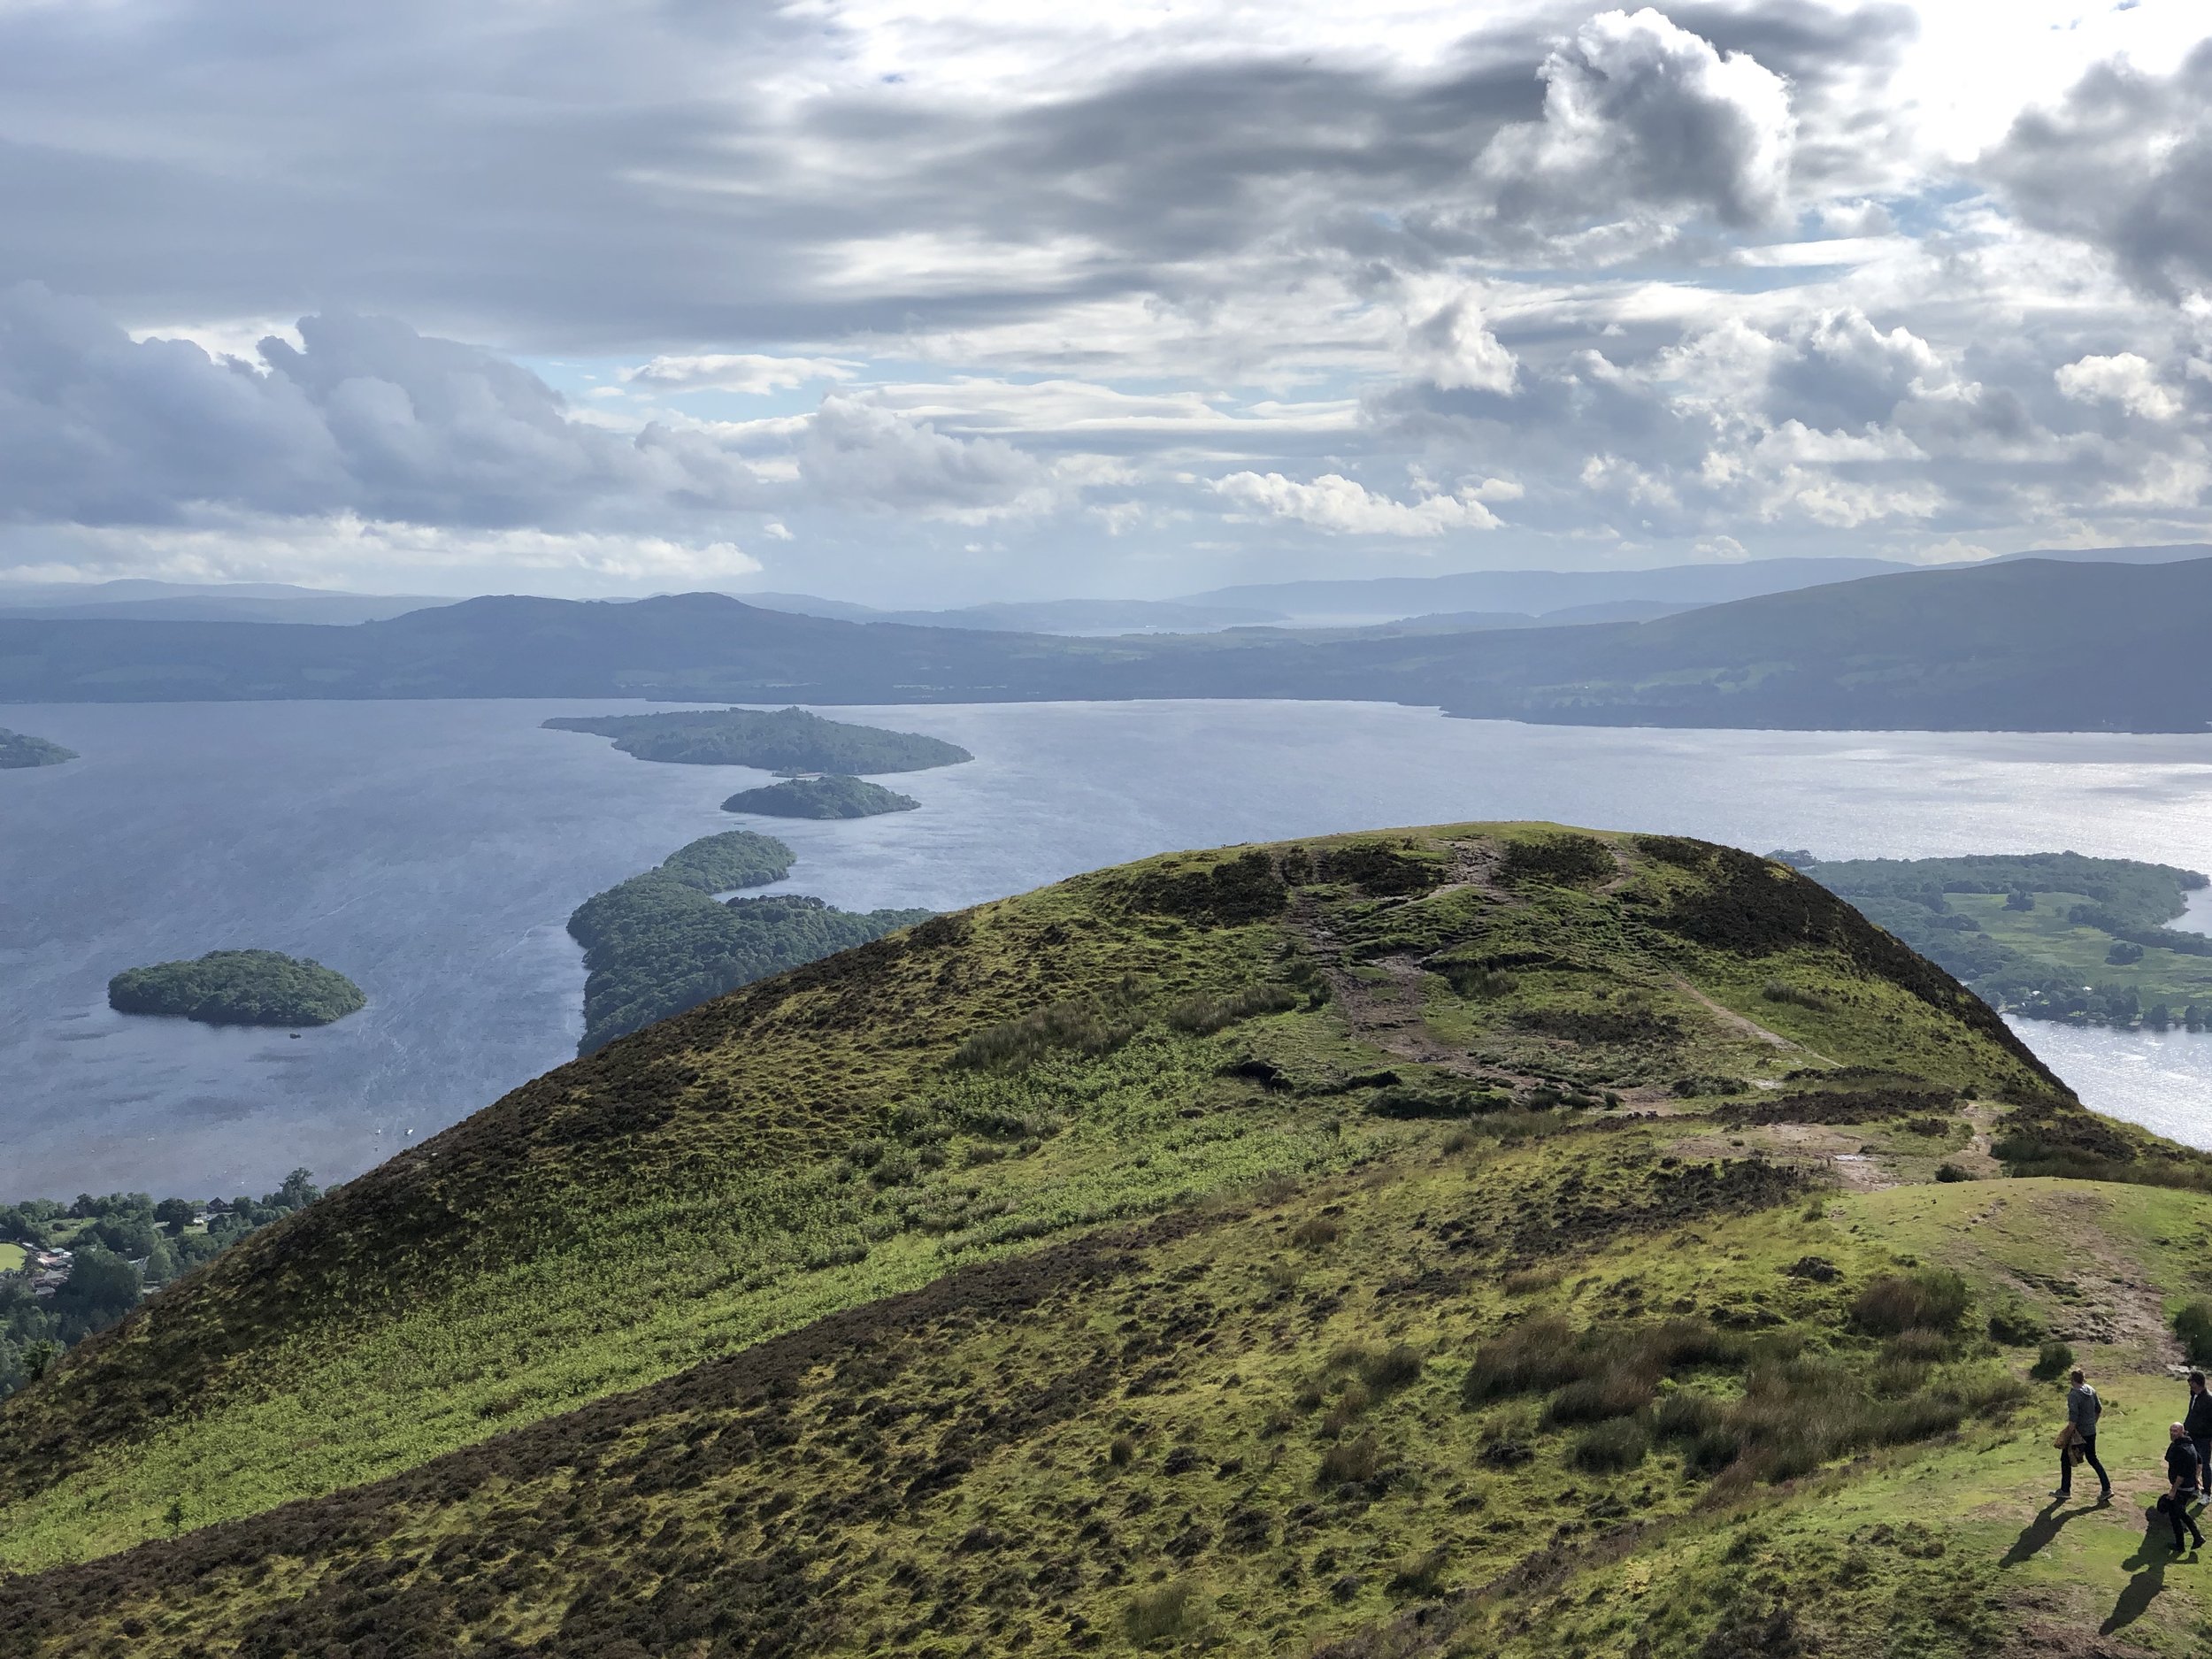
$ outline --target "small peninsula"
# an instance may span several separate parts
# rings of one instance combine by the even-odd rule
[[[850,819],[917,810],[921,803],[910,797],[855,777],[835,775],[790,780],[740,792],[723,802],[723,811],[806,819]]]
[[[59,764],[79,757],[76,752],[46,740],[0,728],[0,770],[23,769]]]
[[[1824,861],[1804,850],[1770,854],[1852,902],[1866,917],[1969,984],[1987,1001],[2023,1018],[2101,1025],[2201,1028],[2212,1022],[2212,935],[2167,926],[2187,911],[2188,895],[2208,887],[2205,874],[2170,865],[2064,853]]]
[[[169,962],[127,971],[109,981],[109,1005],[119,1012],[187,1018],[211,1025],[295,1026],[327,1025],[359,1010],[367,1002],[364,992],[343,975],[316,962],[262,949],[216,950],[196,959]]]
[[[651,870],[586,900],[569,918],[568,932],[586,951],[585,1030],[578,1050],[587,1055],[618,1038],[762,978],[871,941],[927,918],[926,910],[884,910],[861,914],[838,910],[812,896],[776,895],[717,902],[713,895],[781,879],[795,858],[789,848],[774,839],[740,830],[693,841]]]
[[[677,764],[740,765],[773,772],[872,774],[924,770],[971,761],[973,755],[956,745],[927,736],[829,720],[793,706],[773,712],[740,709],[597,717],[555,718],[542,723],[546,729],[587,733],[612,738],[616,749],[641,759]]]

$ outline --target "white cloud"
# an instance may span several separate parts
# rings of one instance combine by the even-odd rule
[[[823,400],[799,445],[799,474],[816,495],[827,502],[878,510],[906,510],[926,516],[968,521],[1042,510],[1051,501],[1052,481],[1048,468],[1020,449],[995,438],[959,439],[871,402],[832,395]]]
[[[2170,421],[2184,411],[2182,401],[2158,381],[2154,365],[2133,351],[2107,356],[2086,356],[2056,369],[2054,380],[2063,396],[2078,402],[2112,403],[2137,417],[2152,421]]]
[[[709,583],[759,572],[762,563],[730,541],[679,541],[662,536],[511,528],[478,530],[370,520],[347,513],[311,520],[243,515],[195,527],[0,528],[0,570],[18,580],[45,580],[60,569],[93,578],[143,577],[180,581],[290,580],[348,588],[438,593],[482,591],[502,571],[528,572],[541,585],[568,592],[642,584]]]
[[[1434,537],[1454,530],[1485,530],[1497,527],[1500,521],[1471,488],[1454,495],[1437,493],[1403,503],[1370,491],[1355,480],[1333,473],[1322,474],[1310,483],[1296,482],[1278,472],[1261,474],[1247,470],[1214,480],[1213,489],[1244,509],[1264,517],[1297,522],[1331,534],[1400,537]]]
[[[1517,358],[1489,331],[1473,298],[1463,294],[1448,299],[1409,329],[1408,353],[1411,373],[1442,389],[1476,389],[1507,395],[1514,389],[1519,369]]]
[[[641,365],[622,370],[619,376],[624,382],[639,383],[655,390],[676,393],[711,390],[755,395],[795,388],[818,380],[850,380],[863,365],[840,358],[769,356],[755,354],[715,354],[687,356],[659,356]]]
[[[1798,127],[1786,81],[1746,52],[1723,52],[1649,6],[1632,13],[1611,10],[1590,19],[1546,59],[1540,73],[1547,86],[1542,120],[1504,129],[1482,157],[1482,170],[1500,191],[1498,215],[1563,227],[1681,210],[1709,211],[1726,225],[1748,226],[1774,220],[1785,207]]]

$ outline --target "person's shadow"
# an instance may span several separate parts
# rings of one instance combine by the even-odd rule
[[[2146,1532],[2137,1553],[2122,1563],[2123,1568],[2138,1569],[2123,1590],[2109,1616],[2100,1627],[2100,1634],[2110,1635],[2138,1620],[2164,1587],[2163,1577],[2166,1565],[2178,1556],[2170,1542],[2170,1528],[2165,1517],[2154,1508],[2147,1511]]]
[[[2064,1509],[2070,1499],[2053,1499],[2034,1518],[2014,1542],[1998,1564],[2002,1568],[2024,1564],[2053,1541],[2068,1521],[2077,1516],[2108,1506],[2110,1498],[2100,1498],[2094,1503],[2069,1510]]]

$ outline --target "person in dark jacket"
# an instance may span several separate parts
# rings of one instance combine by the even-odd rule
[[[2096,1435],[2102,1405],[2094,1389],[2086,1384],[2084,1372],[2078,1368],[2070,1373],[2070,1385],[2067,1401],[2068,1423],[2073,1432],[2072,1447],[2098,1475],[2101,1484],[2101,1500],[2110,1499],[2111,1480],[2096,1455]],[[2060,1486],[2049,1495],[2063,1500],[2070,1494],[2072,1460],[2067,1452],[2062,1451]]]
[[[2202,1371],[2193,1370],[2187,1375],[2188,1400],[2184,1420],[2185,1430],[2198,1454],[2200,1479],[2212,1475],[2212,1392],[2208,1391],[2206,1377]]]
[[[2205,1540],[2190,1509],[2200,1496],[2202,1464],[2182,1422],[2170,1425],[2170,1443],[2165,1460],[2170,1482],[2168,1494],[2159,1500],[2156,1509],[2166,1515],[2171,1525],[2174,1550],[2177,1554],[2183,1549],[2183,1531],[2185,1525],[2194,1547],[2201,1548]]]

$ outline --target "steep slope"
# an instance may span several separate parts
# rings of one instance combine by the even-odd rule
[[[534,1654],[574,1658],[1160,1650],[1328,1655],[1940,1656],[2027,1652],[2181,1656],[2202,1651],[2194,1558],[2176,1563],[2143,1526],[2173,1383],[2154,1286],[2185,1281],[2212,1215],[2202,1195],[2037,1180],[1809,1194],[1801,1155],[1758,1133],[1723,1149],[1694,1118],[1528,1137],[1413,1124],[1358,1167],[981,1265],[372,1485],[75,1567],[0,1583],[0,1650],[12,1655]],[[2032,1350],[1999,1348],[1983,1332],[1997,1314],[2069,1335],[2106,1392],[2103,1451],[2121,1489],[2110,1508],[2045,1502],[2057,1388],[2021,1379]],[[2078,1263],[2062,1284],[2045,1271],[2060,1234]]]
[[[27,1566],[102,1554],[162,1531],[165,1516],[209,1523],[393,1472],[965,1266],[1280,1176],[1322,1177],[1394,1148],[1425,1118],[1517,1122],[1515,1113],[1558,1108],[1601,1121],[1698,1097],[1855,1065],[1915,1079],[1880,1087],[1928,1117],[1955,1093],[2038,1102],[2049,1157],[2070,1156],[2078,1107],[1979,1002],[1786,867],[1694,842],[1479,825],[1181,856],[1102,872],[918,927],[732,995],[551,1073],[229,1253],[0,1408],[0,1559]]]

